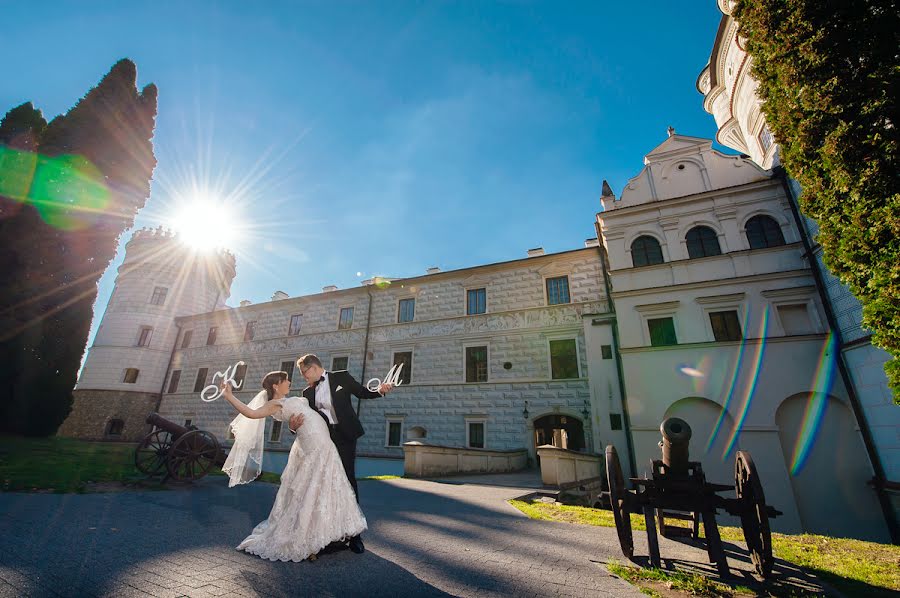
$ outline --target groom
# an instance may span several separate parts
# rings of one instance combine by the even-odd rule
[[[325,419],[349,481],[359,501],[355,469],[356,447],[357,439],[365,434],[362,426],[352,406],[350,397],[351,393],[361,399],[374,399],[389,393],[393,386],[389,384],[381,384],[376,392],[369,390],[352,377],[346,370],[330,372],[324,369],[318,357],[313,354],[307,354],[297,359],[297,367],[309,386],[303,390],[302,394],[313,408]],[[355,536],[349,540],[349,548],[356,554],[364,552],[364,546],[360,536]],[[303,415],[298,414],[290,418],[289,427],[294,434],[303,423]]]

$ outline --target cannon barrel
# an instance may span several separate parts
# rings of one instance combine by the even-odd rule
[[[663,421],[660,427],[662,438],[660,445],[662,452],[662,460],[668,471],[673,474],[687,474],[689,459],[689,442],[693,432],[687,422],[679,418],[673,417]]]
[[[157,413],[150,413],[146,419],[146,423],[150,424],[169,433],[172,437],[173,441],[177,439],[189,431],[189,429],[164,418]]]

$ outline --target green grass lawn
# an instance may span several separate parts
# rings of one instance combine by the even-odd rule
[[[848,596],[865,596],[869,598],[879,598],[897,595],[900,590],[900,547],[858,540],[829,537],[809,534],[791,535],[772,533],[773,549],[776,557],[803,567],[822,580]],[[533,501],[529,502],[510,500],[510,504],[532,518],[615,528],[612,512],[606,510]],[[743,542],[743,531],[739,528],[720,526],[720,534],[723,540]],[[631,514],[632,530],[646,530],[643,515]],[[687,522],[667,521],[672,524],[687,524]],[[740,588],[731,588],[737,594],[742,593]],[[705,595],[714,596],[723,594],[710,593]]]
[[[142,489],[162,487],[157,483],[146,482],[146,477],[134,467],[135,444],[124,443],[92,442],[63,438],[29,438],[0,436],[0,491],[79,493],[100,489],[104,484],[141,483]],[[280,474],[264,471],[256,481],[280,484]],[[400,477],[387,475],[358,478],[362,480],[377,480],[394,479]],[[216,468],[208,475],[226,475]]]
[[[90,442],[54,437],[37,439],[5,436],[0,436],[0,488],[4,491],[41,491],[61,493],[88,491],[88,483],[126,482],[144,478],[134,466],[134,444]]]

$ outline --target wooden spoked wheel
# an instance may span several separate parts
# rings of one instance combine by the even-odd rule
[[[605,456],[611,506],[616,526],[617,533],[623,554],[629,559],[633,558],[634,546],[630,515],[627,509],[627,499],[628,491],[626,490],[621,466],[617,452],[613,445],[606,447]]]
[[[737,451],[735,465],[735,484],[737,499],[742,502],[741,517],[743,533],[753,563],[758,573],[764,578],[768,578],[771,574],[774,562],[771,540],[768,511],[760,479],[754,463],[749,453],[745,451]]]
[[[214,435],[208,432],[200,430],[192,430],[180,436],[174,443],[166,463],[169,476],[176,481],[182,482],[198,480],[206,475],[213,467],[220,451],[220,447],[218,441]]]
[[[135,452],[135,466],[139,471],[148,476],[153,476],[165,474],[166,469],[166,462],[167,456],[172,445],[171,435],[167,431],[158,429],[146,436],[138,446]]]

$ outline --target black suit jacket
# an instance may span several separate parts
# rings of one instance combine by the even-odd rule
[[[361,399],[373,399],[381,397],[380,393],[369,390],[355,379],[345,370],[329,372],[327,378],[330,388],[333,408],[338,421],[335,432],[346,442],[354,442],[365,433],[353,407],[350,396],[354,395]],[[307,398],[310,406],[318,411],[315,399],[315,391],[311,385],[302,390],[302,395]],[[323,418],[327,419],[324,413],[320,412]]]

